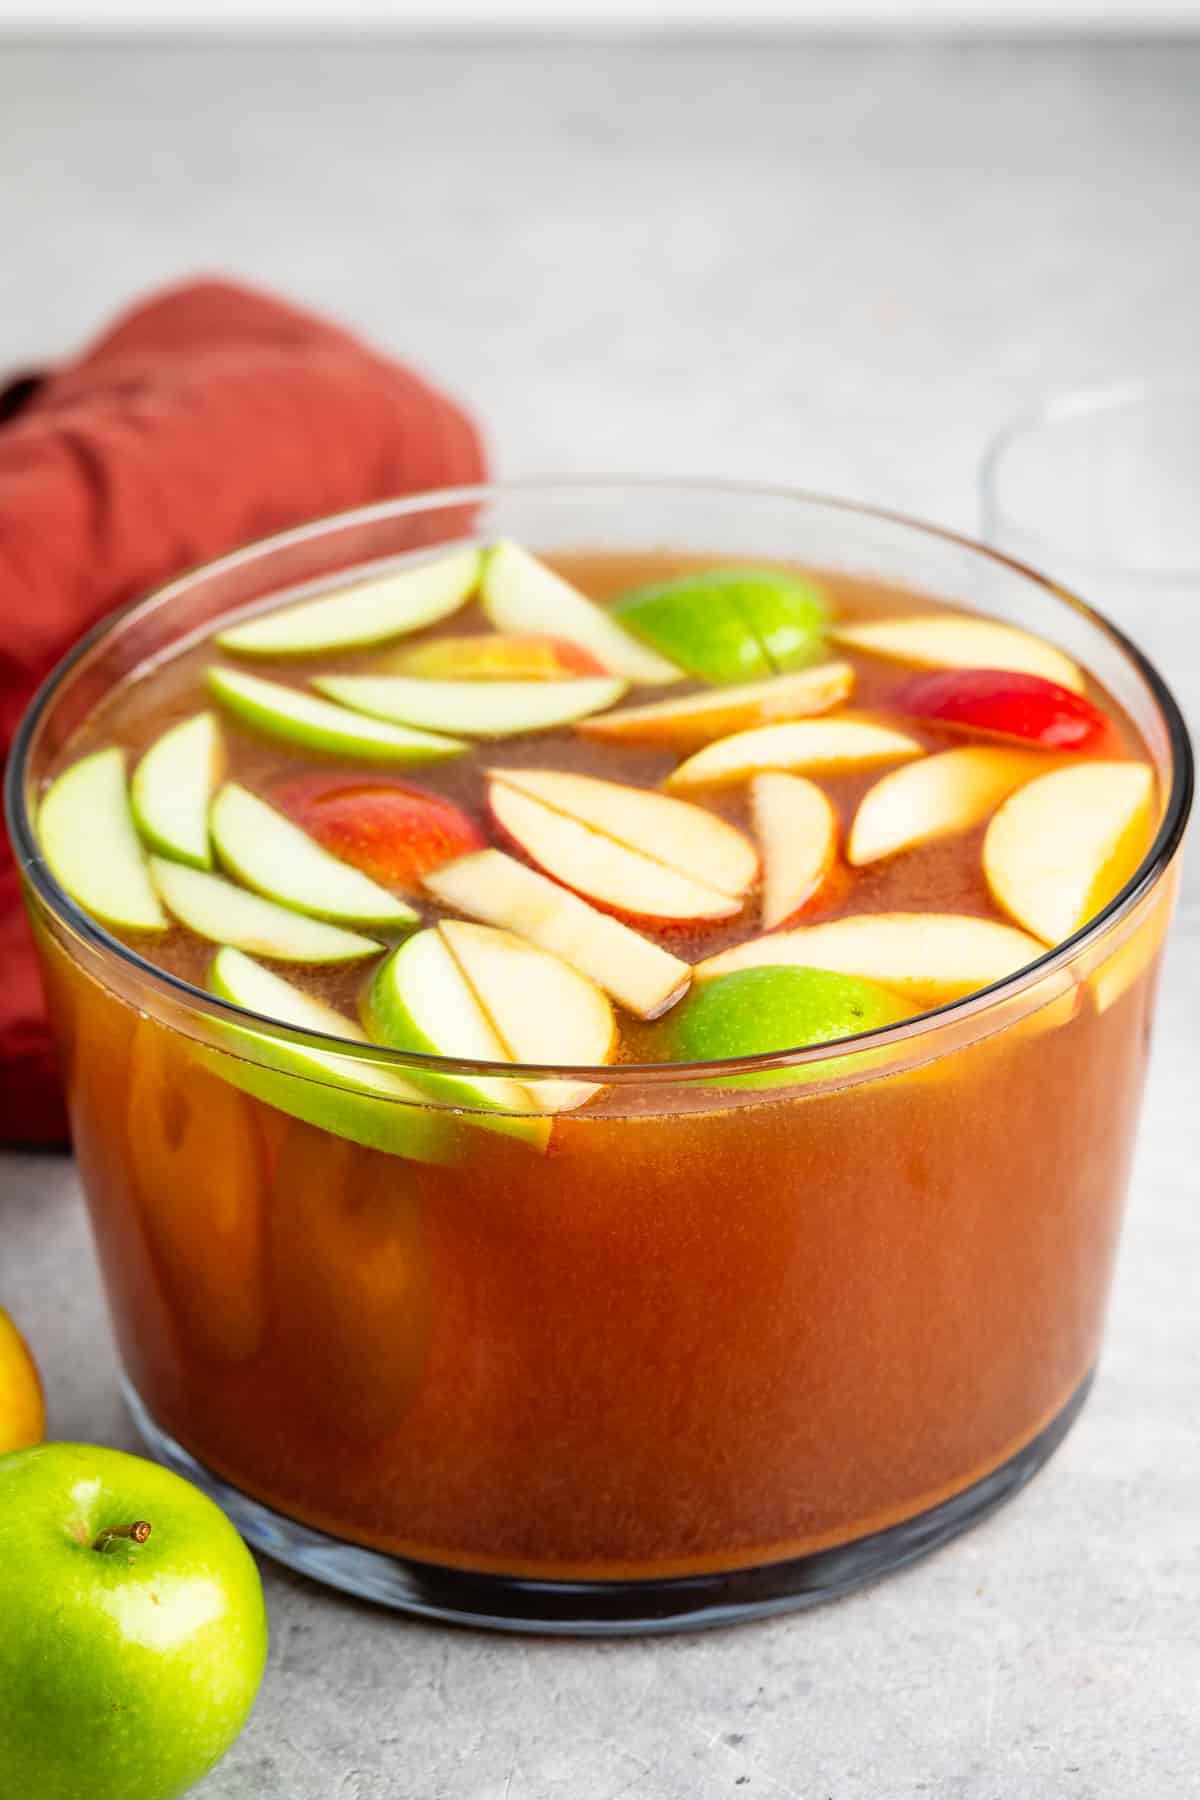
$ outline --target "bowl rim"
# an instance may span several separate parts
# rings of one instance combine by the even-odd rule
[[[912,1044],[950,1025],[990,1011],[1064,969],[1135,909],[1167,871],[1181,843],[1193,799],[1195,762],[1182,712],[1157,668],[1120,629],[1082,598],[1015,557],[960,532],[894,510],[792,486],[743,480],[583,474],[486,482],[432,490],[352,508],[258,538],[175,576],[106,615],[72,647],[43,680],[20,719],[7,760],[4,809],[19,871],[52,917],[104,958],[124,965],[157,993],[227,1027],[364,1063],[398,1074],[500,1076],[517,1083],[565,1078],[609,1087],[729,1082],[734,1076],[788,1070]],[[57,882],[39,848],[26,796],[26,770],[36,737],[60,690],[87,658],[137,620],[205,580],[337,529],[540,492],[621,489],[783,500],[897,526],[919,537],[933,538],[1016,573],[1086,620],[1115,646],[1148,687],[1165,729],[1171,764],[1171,784],[1157,832],[1138,868],[1105,907],[1069,938],[1010,975],[972,993],[873,1032],[748,1056],[687,1062],[576,1064],[512,1063],[411,1051],[304,1030],[233,1004],[162,968],[119,939],[83,910]],[[746,1097],[772,1098],[770,1090]],[[427,1104],[444,1107],[433,1095]]]

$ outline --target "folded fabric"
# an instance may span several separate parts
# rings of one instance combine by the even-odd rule
[[[76,639],[110,610],[188,567],[269,532],[370,501],[481,478],[485,460],[478,432],[464,412],[425,380],[331,324],[271,297],[223,282],[203,281],[166,291],[125,315],[79,359],[45,375],[20,377],[0,397],[0,763],[6,759],[18,719],[39,682]],[[0,838],[0,1141],[32,1143],[61,1141],[67,1126],[10,846]]]

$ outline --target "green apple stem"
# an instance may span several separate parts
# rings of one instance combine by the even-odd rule
[[[108,1551],[119,1541],[130,1541],[137,1544],[143,1544],[150,1537],[152,1528],[147,1521],[136,1521],[130,1524],[107,1527],[99,1533],[92,1546],[93,1550],[102,1553]]]

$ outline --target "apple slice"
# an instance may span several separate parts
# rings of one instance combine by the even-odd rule
[[[843,646],[883,658],[926,668],[1007,670],[1038,675],[1076,692],[1084,692],[1084,679],[1078,667],[1063,652],[1034,635],[992,619],[944,612],[859,621],[834,628],[831,635]]]
[[[965,997],[1020,970],[1046,953],[1037,939],[1009,926],[967,915],[914,913],[862,914],[757,938],[701,962],[693,973],[701,981],[739,969],[780,964],[825,969],[874,981],[899,993],[917,1006],[932,1007]]]
[[[196,934],[212,941],[282,961],[320,964],[353,961],[379,953],[379,943],[334,925],[307,917],[247,891],[218,876],[157,857],[150,858],[150,873],[161,897],[172,914]]]
[[[832,774],[870,768],[881,763],[922,756],[924,747],[915,739],[895,729],[866,719],[842,717],[834,719],[808,719],[760,727],[718,740],[692,755],[666,778],[665,787],[679,789],[728,786],[767,770]]]
[[[493,818],[538,866],[567,886],[610,909],[640,919],[659,921],[714,920],[736,916],[742,902],[625,846],[501,782],[493,781],[488,789]]]
[[[514,1063],[596,1065],[610,1062],[617,1046],[617,1031],[611,1005],[599,988],[561,959],[526,942],[506,930],[461,921],[442,920],[439,931]],[[598,1091],[595,1084],[544,1079],[526,1084],[541,1110],[560,1111],[580,1106]]]
[[[151,880],[131,810],[122,749],[114,747],[89,754],[56,777],[39,805],[37,820],[38,836],[52,874],[73,899],[102,922],[129,930],[153,932],[165,930],[168,923]]]
[[[1052,946],[1072,936],[1114,897],[1134,873],[1148,848],[1153,822],[1155,783],[1152,769],[1143,763],[1099,760],[1054,770],[1021,788],[1002,805],[989,826],[983,845],[983,867],[993,898],[1012,918]]]
[[[242,723],[266,735],[318,751],[381,762],[420,763],[456,755],[468,748],[461,740],[367,718],[327,701],[275,682],[215,666],[207,671],[209,689]]]
[[[687,988],[691,978],[690,966],[552,881],[498,850],[486,849],[449,863],[425,877],[425,888],[435,900],[468,916],[509,930],[557,956],[590,979],[637,1016],[654,1019],[669,1008]]]
[[[1047,756],[1034,752],[971,745],[934,755],[887,773],[866,794],[858,806],[846,854],[851,865],[863,866],[918,844],[967,830],[988,817],[1012,791],[1048,770]]]
[[[628,688],[625,679],[609,676],[575,678],[563,681],[447,681],[393,676],[331,676],[315,679],[314,686],[327,697],[351,709],[386,720],[478,737],[498,737],[540,731],[562,725],[614,704]]]
[[[167,729],[143,755],[131,779],[130,798],[135,823],[151,850],[199,868],[211,868],[208,811],[214,787],[221,777],[225,759],[216,718],[204,712]]]
[[[351,924],[397,928],[414,924],[420,916],[414,909],[360,872],[328,853],[288,819],[238,783],[225,783],[213,803],[211,821],[213,838],[222,864],[247,887],[299,912]]]
[[[380,884],[410,892],[419,891],[421,876],[442,864],[485,845],[483,834],[470,817],[448,799],[389,776],[356,777],[342,773],[309,772],[282,782],[271,796],[296,824],[342,862],[354,865]]]
[[[480,593],[484,611],[497,629],[510,634],[546,633],[573,643],[594,656],[607,671],[637,685],[661,686],[682,679],[682,670],[637,642],[606,611],[513,542],[501,541],[485,557]]]
[[[448,1058],[501,1063],[510,1060],[505,1046],[439,930],[427,928],[394,950],[377,969],[362,1005],[369,1036],[396,1050]],[[531,1141],[544,1150],[549,1137],[550,1121],[520,1117],[536,1110],[532,1094],[520,1084],[502,1077],[455,1075],[423,1070],[412,1077],[431,1096],[453,1105],[497,1114],[488,1127]]]
[[[819,891],[836,860],[839,831],[837,814],[825,792],[807,778],[769,771],[753,777],[750,787],[751,808],[763,860],[762,924],[769,931],[790,918]]]
[[[577,733],[598,741],[691,748],[753,726],[822,714],[840,705],[852,692],[855,671],[845,662],[832,661],[762,681],[705,692],[678,700],[657,702],[585,719],[576,725]]]
[[[651,647],[669,657],[698,679],[721,684],[814,662],[822,653],[829,611],[823,594],[809,582],[783,572],[748,568],[700,570],[638,588],[617,598],[613,615]]]
[[[1004,669],[962,668],[935,671],[910,678],[888,696],[888,707],[939,725],[1006,739],[1046,749],[1079,750],[1096,746],[1109,731],[1109,720],[1085,695],[1039,675]]]
[[[565,772],[515,768],[489,770],[490,778],[648,858],[732,898],[739,898],[752,886],[758,875],[758,858],[753,846],[741,831],[700,806],[620,783]]]
[[[478,585],[482,559],[479,550],[470,547],[283,608],[276,607],[218,634],[216,643],[227,652],[250,656],[302,656],[374,645],[439,621],[462,606]]]
[[[489,633],[441,638],[390,654],[382,663],[389,673],[414,677],[471,681],[543,681],[606,674],[604,666],[591,653],[568,640],[545,636],[518,636]]]
[[[430,1106],[421,1091],[388,1070],[333,1050],[292,1043],[246,1027],[223,1024],[221,1031],[234,1054],[211,1050],[199,1052],[208,1067],[236,1087],[284,1113],[334,1135],[382,1152],[423,1162],[444,1163],[454,1160],[461,1149],[461,1133],[451,1115]],[[232,947],[218,950],[209,969],[208,985],[216,995],[236,1006],[307,1033],[363,1043],[367,1041],[358,1024]]]

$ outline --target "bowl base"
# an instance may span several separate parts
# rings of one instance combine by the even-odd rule
[[[1021,1489],[1053,1455],[1080,1413],[1092,1383],[1093,1370],[1038,1435],[996,1469],[956,1495],[907,1520],[836,1547],[771,1564],[692,1577],[603,1582],[533,1580],[468,1571],[394,1556],[329,1536],[278,1513],[214,1475],[159,1426],[127,1380],[121,1384],[135,1426],[151,1454],[200,1488],[220,1505],[253,1548],[311,1578],[371,1601],[441,1622],[507,1631],[593,1636],[649,1633],[724,1626],[819,1604],[906,1566],[972,1527]]]

